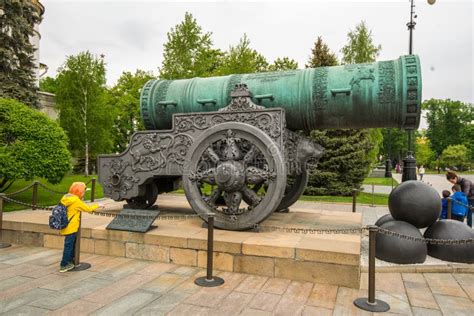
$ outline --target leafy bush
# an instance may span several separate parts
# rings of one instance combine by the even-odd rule
[[[444,149],[441,156],[440,163],[441,167],[451,169],[463,171],[469,169],[469,152],[465,145],[452,145]]]
[[[71,169],[71,156],[68,150],[68,138],[58,124],[43,114],[15,100],[0,98],[0,191],[5,191],[15,180],[20,179],[30,180],[36,178],[44,178],[53,183],[59,183],[63,177]]]

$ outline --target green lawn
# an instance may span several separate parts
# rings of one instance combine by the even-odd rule
[[[87,177],[80,175],[67,175],[59,184],[53,185],[42,179],[38,180],[47,187],[55,191],[66,193],[73,182],[88,182],[93,176]],[[56,205],[62,197],[62,194],[49,192],[40,186],[38,186],[38,205],[47,206]],[[33,181],[18,180],[5,192],[6,194],[18,191],[30,185]],[[28,190],[20,194],[10,197],[13,199],[27,203],[32,203],[32,195],[33,189],[31,188]],[[25,209],[26,207],[16,204],[8,202],[5,203],[4,211],[9,211]],[[95,199],[103,197],[103,193],[102,188],[96,180],[96,186]],[[86,192],[85,200],[90,200],[90,191]],[[90,189],[91,184],[87,185]]]
[[[393,185],[394,187],[398,185],[398,183],[395,179],[391,178],[366,178],[363,182],[363,184],[369,185],[374,184],[374,185],[391,186],[392,184],[392,179],[393,181]]]
[[[352,203],[352,196],[302,196],[299,200],[306,201],[322,202],[343,203]],[[372,204],[372,194],[370,193],[362,192],[358,194],[356,201],[358,205],[359,204]],[[380,194],[376,193],[374,196],[374,205],[388,205],[388,195],[384,194]]]

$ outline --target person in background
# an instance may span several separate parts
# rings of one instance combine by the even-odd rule
[[[70,187],[68,193],[62,197],[60,202],[67,207],[67,215],[69,222],[67,226],[63,229],[59,231],[61,235],[65,236],[64,243],[64,247],[62,259],[60,265],[60,272],[66,272],[73,269],[75,267],[74,263],[74,250],[76,237],[80,224],[80,212],[92,212],[100,207],[103,208],[103,206],[98,204],[87,205],[82,200],[84,197],[86,189],[86,184],[82,182],[74,182]]]
[[[467,217],[467,222],[468,226],[472,227],[472,208],[474,208],[474,187],[471,181],[465,178],[459,177],[456,173],[452,171],[447,171],[446,176],[447,180],[453,184],[459,184],[461,188],[461,190],[466,196],[468,200],[468,204],[470,207],[468,208]]]
[[[448,209],[448,199],[450,196],[451,195],[449,191],[447,190],[443,190],[442,193],[443,198],[441,200],[442,206],[442,210],[440,215],[440,219],[447,219]]]
[[[464,218],[466,217],[467,213],[467,207],[468,201],[466,195],[462,192],[461,191],[461,187],[458,183],[452,186],[453,195],[451,196],[452,200],[452,219],[464,222]]]
[[[396,166],[395,170],[396,168],[396,172],[397,174],[401,173],[401,168],[399,162],[398,164],[397,162]]]
[[[425,170],[423,166],[424,165],[421,165],[418,170],[419,178],[420,176],[420,181],[423,181],[423,176],[425,172]]]

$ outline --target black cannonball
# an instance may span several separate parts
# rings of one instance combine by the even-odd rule
[[[387,222],[396,220],[390,215],[392,214],[387,214],[381,217],[376,221],[374,225],[379,227]]]
[[[376,258],[389,262],[401,264],[423,263],[425,261],[427,254],[427,247],[425,243],[421,241],[414,241],[393,236],[386,235],[377,231],[376,238]],[[406,222],[400,221],[390,221],[380,226],[382,228],[408,236],[420,238],[423,238],[419,230],[414,226]]]
[[[389,196],[389,200],[388,204],[391,215],[396,220],[408,222],[418,228],[422,228],[427,227],[435,222],[439,217],[441,210],[441,200],[437,191],[430,186],[420,181],[411,180],[402,183],[393,190]]]
[[[470,239],[474,239],[474,230],[460,221],[452,220],[440,220],[432,225],[425,231],[424,236],[426,238],[450,240]],[[474,263],[474,243],[458,245],[442,245],[428,244],[428,254],[433,257],[446,261],[468,263]]]

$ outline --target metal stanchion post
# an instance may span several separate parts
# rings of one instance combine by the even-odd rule
[[[374,183],[372,183],[372,205],[370,206],[374,207],[375,206],[374,203],[374,197],[375,199],[374,192]]]
[[[91,187],[91,202],[94,202],[95,198],[95,194],[96,182],[96,178],[92,178]]]
[[[352,192],[352,212],[355,213],[356,211],[356,203],[357,193],[357,189],[353,189]]]
[[[38,187],[39,183],[38,181],[34,181],[33,185],[32,202],[32,210],[36,210],[37,204],[38,206]]]
[[[0,193],[0,249],[2,248],[6,248],[11,246],[11,244],[2,242],[3,232],[2,228],[3,220],[3,216],[4,200],[3,198],[4,194],[2,193]]]
[[[452,219],[452,200],[451,198],[447,198],[447,219]]]
[[[385,302],[381,300],[375,298],[375,262],[376,240],[376,236],[378,229],[378,227],[372,224],[369,228],[369,260],[368,283],[368,298],[358,298],[354,301],[354,305],[361,309],[368,311],[375,312],[385,312],[389,310],[390,306]]]
[[[214,220],[214,216],[216,215],[212,213],[208,215],[208,233],[207,256],[207,273],[205,277],[200,277],[195,280],[195,284],[199,286],[206,287],[213,287],[222,285],[224,283],[224,279],[214,276],[213,275],[213,240]]]
[[[83,262],[80,262],[80,252],[81,232],[81,220],[82,214],[83,213],[79,212],[79,228],[77,233],[76,234],[75,246],[74,251],[74,262],[75,268],[70,271],[80,271],[88,269],[91,267],[91,264]]]
[[[391,181],[391,191],[393,191],[394,184],[394,180],[392,176]]]

